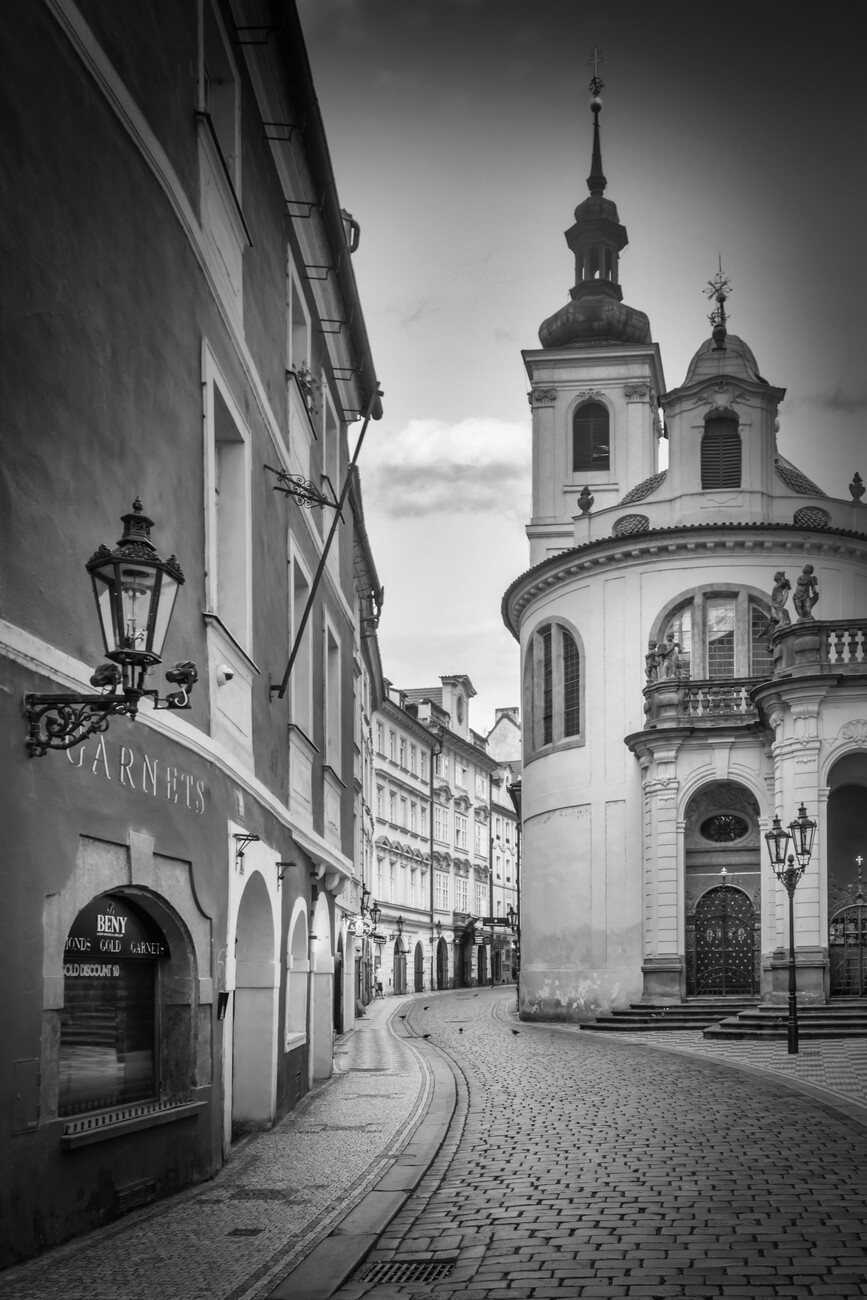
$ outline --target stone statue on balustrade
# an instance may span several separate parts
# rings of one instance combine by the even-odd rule
[[[789,625],[791,620],[786,605],[791,588],[791,584],[783,571],[778,571],[774,576],[774,585],[771,596],[771,612],[768,623],[767,634],[768,650],[771,651],[772,647],[773,636],[778,628]]]
[[[799,621],[813,620],[812,610],[819,598],[818,581],[814,575],[814,566],[807,563],[797,580],[793,601]]]
[[[648,649],[645,656],[645,663],[646,679],[648,683],[659,681],[659,654],[658,643],[656,640],[650,639],[648,643]]]
[[[680,643],[676,641],[674,632],[667,632],[665,641],[657,650],[659,661],[659,678],[666,680],[680,680],[689,676],[687,664],[681,653]]]

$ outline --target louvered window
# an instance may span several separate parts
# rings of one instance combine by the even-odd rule
[[[728,489],[741,487],[741,444],[737,421],[726,416],[707,420],[701,444],[701,489]]]
[[[573,422],[573,472],[598,471],[607,471],[610,467],[610,451],[609,418],[607,409],[599,403],[586,403],[576,410]]]

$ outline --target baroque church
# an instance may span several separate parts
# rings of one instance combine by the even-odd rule
[[[503,599],[504,622],[521,645],[523,706],[521,969],[519,1007],[522,1018],[585,1020],[632,1003],[669,1004],[707,996],[786,1001],[790,902],[769,863],[764,838],[778,816],[785,827],[804,809],[817,824],[812,855],[793,898],[798,999],[808,1005],[867,992],[867,912],[861,878],[861,809],[867,790],[867,515],[857,472],[847,500],[829,497],[779,452],[777,412],[786,390],[763,378],[750,345],[727,330],[723,271],[711,282],[713,335],[700,344],[680,385],[668,390],[647,315],[623,303],[617,263],[628,239],[602,173],[599,80],[591,84],[594,123],[590,189],[565,237],[576,263],[570,301],[540,326],[540,348],[524,352],[532,412],[532,517],[527,529],[532,567],[512,583]],[[666,468],[658,458],[662,440],[669,446]]]

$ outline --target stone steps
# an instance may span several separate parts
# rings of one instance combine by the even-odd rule
[[[632,1004],[627,1008],[613,1011],[610,1015],[597,1017],[594,1021],[580,1025],[583,1030],[609,1032],[666,1032],[703,1029],[724,1019],[737,1016],[739,1012],[756,1008],[759,1001],[755,998],[708,998],[691,1000],[685,1003],[652,1005],[644,1004]]]
[[[798,1007],[798,1039],[814,1039],[867,1038],[867,999],[847,999],[821,1006]],[[719,1040],[761,1039],[765,1040],[786,1039],[788,1019],[786,1006],[765,1004],[724,1018],[704,1029],[703,1036],[708,1039]]]

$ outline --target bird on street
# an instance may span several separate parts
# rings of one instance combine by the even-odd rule
[[[425,1034],[421,1036],[425,1039],[429,1039],[431,1037],[430,1033],[425,1033]]]
[[[513,1035],[518,1035],[520,1031],[516,1029],[513,1028],[511,1031]]]

